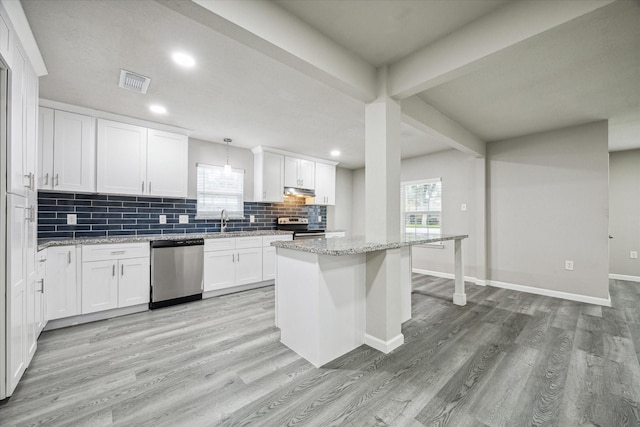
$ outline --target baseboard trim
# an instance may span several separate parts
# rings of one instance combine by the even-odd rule
[[[640,282],[640,276],[635,276],[616,274],[609,274],[609,279],[619,280],[636,282]]]
[[[611,299],[610,295],[606,298],[600,298],[565,292],[546,289],[497,281],[489,280],[487,282],[489,286],[501,288],[523,292],[540,295],[559,298],[574,301],[609,307],[611,306]]]
[[[428,270],[421,269],[417,268],[413,268],[412,271],[414,273],[420,274],[449,279],[454,279],[455,275],[452,273],[447,273]],[[486,281],[482,279],[478,279],[474,277],[469,276],[465,276],[465,282],[470,282],[480,286],[486,286]]]
[[[375,337],[365,333],[364,344],[369,346],[386,354],[390,353],[392,351],[400,346],[404,343],[404,338],[403,334],[400,334],[388,341],[383,341]]]
[[[59,319],[49,320],[44,329],[46,331],[68,327],[96,321],[103,320],[126,315],[143,312],[149,310],[149,303],[139,305],[103,311],[82,315],[78,315]]]
[[[203,299],[225,295],[259,288],[264,287],[271,286],[275,283],[273,279],[265,281],[245,285],[241,285],[233,287],[203,292]]]

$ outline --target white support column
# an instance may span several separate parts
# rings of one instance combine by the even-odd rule
[[[462,239],[454,239],[454,253],[455,263],[454,267],[455,271],[455,292],[453,296],[453,300],[454,304],[462,306],[466,305],[466,299],[464,279],[464,269],[462,253]]]
[[[476,284],[486,286],[487,276],[487,248],[486,241],[487,235],[486,214],[487,210],[486,187],[486,158],[475,158],[476,168],[475,184],[476,200],[474,232],[475,244],[475,270]]]
[[[386,87],[387,77],[386,67],[378,70],[378,98],[365,106],[365,208],[365,227],[367,240],[373,242],[400,241],[400,136],[401,114],[399,103],[388,96]],[[366,326],[365,343],[381,351],[387,353],[403,344],[404,338],[401,332],[401,249],[394,249],[367,253],[366,290]]]

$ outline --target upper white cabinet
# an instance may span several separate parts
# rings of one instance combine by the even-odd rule
[[[153,195],[173,197],[186,197],[187,193],[188,163],[188,136],[152,129],[149,129],[147,138],[147,189],[148,194]]]
[[[97,124],[97,193],[110,193],[139,195],[147,193],[146,170],[147,128],[113,121],[98,119]]]
[[[261,146],[253,150],[254,154],[254,200],[258,202],[283,202],[284,175],[284,155],[261,150]]]
[[[108,120],[98,119],[97,146],[97,192],[102,193],[187,197],[188,140],[186,136]]]
[[[314,189],[315,173],[315,162],[309,160],[286,156],[285,155],[284,182],[284,187],[291,187],[307,189]]]
[[[95,192],[95,142],[94,119],[90,116],[40,107],[39,112],[39,128],[38,151],[40,162],[38,169],[38,184],[40,189],[62,191]]]
[[[24,120],[25,116],[24,111],[26,94],[23,90],[24,84],[24,79],[25,59],[20,49],[16,46],[13,53],[13,62],[10,75],[10,89],[12,94],[11,98],[10,113],[10,142],[7,146],[8,166],[8,184],[7,189],[9,193],[26,196],[27,188],[30,184],[28,173],[25,169],[25,137]]]
[[[322,163],[316,163],[315,178],[316,185],[315,190],[315,197],[306,199],[306,204],[323,205],[335,205],[336,181],[336,167],[333,165]]]

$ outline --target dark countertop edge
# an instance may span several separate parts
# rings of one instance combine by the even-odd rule
[[[281,241],[272,242],[271,246],[321,255],[335,256],[352,255],[359,254],[381,250],[395,249],[403,247],[443,241],[448,241],[468,238],[468,235],[451,235],[434,238],[385,243],[366,242],[361,240],[348,238],[339,238],[329,239],[336,243],[345,243],[345,247],[333,249],[319,246],[314,240]],[[354,242],[348,247],[349,241]]]
[[[260,230],[256,231],[252,231],[204,233],[168,234],[147,235],[139,236],[132,235],[128,236],[96,237],[86,237],[71,239],[67,238],[55,239],[38,239],[37,251],[42,250],[52,246],[64,246],[88,244],[136,243],[143,242],[148,242],[158,240],[171,240],[194,239],[201,238],[208,239],[257,236],[265,236],[282,234],[287,235],[294,234],[290,231],[274,230]]]

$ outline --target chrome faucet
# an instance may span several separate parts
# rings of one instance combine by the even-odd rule
[[[222,209],[221,212],[221,231],[223,234],[226,230],[229,218],[228,217],[228,213],[227,215],[226,209]]]

